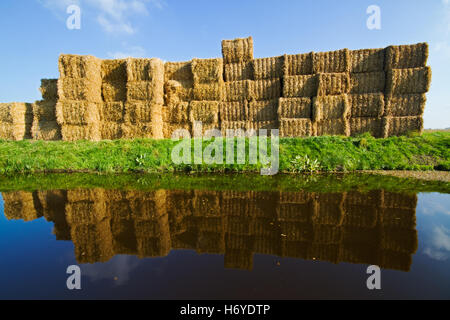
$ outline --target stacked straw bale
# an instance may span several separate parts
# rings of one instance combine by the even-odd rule
[[[61,127],[61,132],[63,140],[73,141],[74,140],[92,140],[96,141],[101,139],[99,115],[102,102],[102,83],[101,70],[102,64],[101,60],[92,56],[62,55],[59,58],[59,65],[60,77],[58,80],[58,101],[56,105],[56,114],[57,122]]]
[[[26,103],[22,103],[14,102],[12,103],[0,103],[0,139],[7,140],[16,140],[31,139],[31,130],[33,119],[32,104]]]
[[[38,140],[61,140],[61,127],[58,123],[56,117],[56,106],[58,99],[58,91],[57,87],[58,83],[58,79],[42,79],[40,90],[43,100],[35,102],[32,107],[33,109],[33,122],[31,132],[33,139]]]
[[[4,201],[4,211],[5,217],[9,220],[18,220],[31,221],[36,219],[40,217],[37,211],[35,204],[36,195],[31,192],[19,191],[14,192],[7,192],[1,193]]]

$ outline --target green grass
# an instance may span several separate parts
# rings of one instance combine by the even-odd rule
[[[178,142],[167,140],[135,139],[137,140],[125,140],[92,142],[86,141],[68,142],[20,141],[16,142],[0,141],[0,174],[6,175],[20,173],[53,172],[63,171],[68,172],[79,171],[107,173],[122,173],[137,172],[156,173],[180,171],[185,172],[257,172],[264,166],[260,163],[250,165],[247,158],[246,164],[174,164],[171,159],[171,150]],[[427,132],[421,135],[375,139],[368,134],[353,138],[333,136],[305,138],[288,138],[280,139],[280,172],[316,172],[345,172],[363,170],[450,170],[450,132]],[[203,148],[211,143],[203,141]]]

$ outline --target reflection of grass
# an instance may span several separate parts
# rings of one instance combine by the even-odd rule
[[[111,173],[142,172],[170,172],[174,171],[193,172],[256,172],[266,165],[260,164],[249,164],[248,158],[244,164],[174,164],[171,159],[171,150],[178,142],[167,140],[136,139],[132,141],[128,140],[93,142],[84,141],[72,142],[62,142],[26,141],[12,142],[0,141],[0,174],[28,173],[44,171],[56,171],[60,170]],[[280,139],[280,172],[299,172],[297,160],[306,157],[320,164],[320,170],[326,172],[366,170],[450,170],[450,132],[427,132],[422,135],[410,135],[406,137],[393,137],[385,139],[375,139],[368,134],[354,138],[322,136],[324,137]],[[203,141],[203,148],[210,144],[210,141]],[[247,157],[249,144],[248,139],[246,143]]]
[[[304,190],[312,192],[341,192],[355,190],[362,192],[382,189],[394,192],[437,192],[450,193],[450,183],[433,181],[429,182],[418,180],[375,175],[353,173],[349,174],[286,175],[278,175],[270,177],[253,174],[172,174],[91,174],[76,173],[72,174],[47,174],[0,176],[0,191],[26,190],[30,191],[39,190],[86,188],[96,188],[134,190],[183,189],[228,190],[245,191],[249,190],[260,191],[293,191]]]

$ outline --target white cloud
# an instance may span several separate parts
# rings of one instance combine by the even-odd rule
[[[434,227],[434,232],[429,246],[425,248],[424,253],[433,259],[438,260],[447,260],[450,256],[450,230],[449,230],[442,226]]]
[[[107,54],[109,58],[114,59],[122,59],[130,57],[138,58],[142,58],[146,56],[146,50],[143,48],[139,46],[129,46],[131,47],[127,47],[124,51],[108,52]]]
[[[82,275],[86,276],[93,282],[104,280],[111,280],[115,279],[115,286],[120,286],[126,284],[129,280],[131,272],[139,265],[139,261],[136,257],[132,256],[119,255],[114,257],[106,263],[102,264],[86,264],[81,266],[82,271]]]

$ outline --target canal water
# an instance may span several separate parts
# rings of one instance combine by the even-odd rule
[[[146,299],[295,299],[336,298],[341,299],[450,298],[450,194],[435,192],[393,192],[380,188],[367,191],[350,190],[327,192],[298,190],[294,191],[271,190],[255,191],[228,188],[224,190],[197,188],[137,190],[130,188],[115,189],[97,187],[44,190],[10,191],[0,193],[0,298],[115,299],[141,298]],[[66,269],[72,265],[80,266],[81,273],[81,290],[68,290]],[[380,266],[381,290],[368,290],[367,285],[369,265]]]

